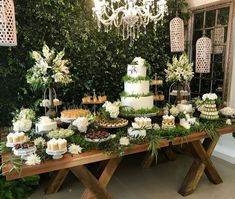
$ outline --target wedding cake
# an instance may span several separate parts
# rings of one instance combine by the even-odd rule
[[[149,90],[150,88],[150,81],[147,75],[146,76],[147,70],[147,63],[144,58],[143,60],[141,57],[136,57],[132,62],[132,63],[127,66],[127,74],[128,75],[123,78],[124,82],[124,91],[121,95],[121,102],[122,106],[130,107],[134,109],[134,110],[145,109],[152,109],[154,106],[152,92],[151,94]]]

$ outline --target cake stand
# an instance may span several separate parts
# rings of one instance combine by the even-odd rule
[[[13,148],[13,151],[14,155],[18,156],[22,156],[20,157],[24,160],[27,160],[27,157],[35,153],[36,151],[36,147],[34,146],[26,149],[17,149]]]
[[[61,159],[63,157],[63,153],[64,155],[67,151],[67,148],[63,150],[53,151],[46,149],[46,153],[49,155],[53,156],[53,160],[54,158],[56,160],[57,159]]]

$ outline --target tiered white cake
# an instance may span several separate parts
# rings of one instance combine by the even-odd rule
[[[146,61],[143,59],[139,57],[138,57],[133,60],[132,64],[128,65],[127,70],[127,75],[125,79],[124,80],[124,93],[121,97],[121,100],[122,106],[132,107],[134,110],[145,109],[152,109],[154,105],[153,100],[153,96],[150,92],[149,90],[150,86],[150,81],[146,75],[147,69],[146,64],[145,66]]]

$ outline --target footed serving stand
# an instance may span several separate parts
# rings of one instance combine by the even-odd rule
[[[65,150],[57,151],[53,151],[46,149],[46,153],[49,155],[54,156],[52,158],[56,160],[56,159],[60,159],[63,157],[63,153],[64,155],[67,151],[67,149]]]

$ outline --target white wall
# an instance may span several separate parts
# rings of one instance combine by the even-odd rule
[[[191,7],[195,7],[200,6],[206,4],[212,3],[218,1],[224,1],[222,0],[186,0],[188,3],[190,8]]]
[[[235,164],[235,140],[230,133],[229,135],[223,135],[219,142],[213,154],[215,156],[225,160],[234,164]],[[235,108],[235,19],[234,17],[233,24],[233,42],[233,67],[232,77],[231,90],[231,95],[230,102],[228,102],[229,106],[233,106],[231,107]],[[191,8],[194,7],[200,6],[218,1],[219,0],[186,0]],[[223,2],[223,0],[221,0],[219,1]]]

